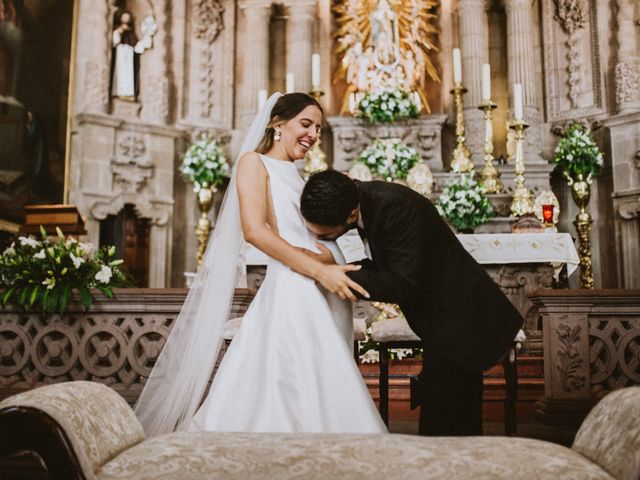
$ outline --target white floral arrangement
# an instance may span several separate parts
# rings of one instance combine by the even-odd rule
[[[410,94],[399,88],[381,88],[365,94],[358,104],[356,115],[367,120],[371,123],[384,122],[392,122],[409,118],[416,118],[419,113],[419,109]]]
[[[552,160],[562,172],[565,177],[576,178],[578,174],[582,174],[585,178],[589,178],[599,175],[604,163],[604,158],[591,133],[581,123],[573,123],[568,128],[564,137],[559,142],[555,150],[553,159]]]
[[[471,229],[478,225],[486,222],[495,215],[493,208],[483,189],[480,184],[473,179],[473,173],[469,174],[463,174],[456,177],[444,188],[435,205],[441,216],[445,217],[453,227],[460,231]]]
[[[388,139],[377,139],[359,155],[356,161],[362,163],[368,167],[374,175],[378,175],[388,181],[399,179],[405,180],[410,170],[421,161],[421,157],[415,149],[406,145],[396,138]]]
[[[58,227],[58,238],[49,238],[41,227],[42,239],[22,236],[5,249],[0,258],[0,288],[4,289],[2,296],[2,305],[13,302],[27,309],[37,309],[45,313],[57,311],[61,314],[65,312],[71,295],[74,290],[78,292],[80,300],[86,309],[90,308],[93,297],[91,291],[93,287],[109,297],[113,297],[113,288],[126,285],[125,275],[119,268],[123,261],[114,259],[115,247],[103,247],[95,250],[91,243],[78,242],[74,237],[66,239]]]
[[[210,136],[205,135],[198,141],[192,144],[185,154],[180,170],[184,177],[194,184],[194,190],[197,191],[201,188],[215,187],[223,183],[224,179],[229,176],[230,168],[221,146]]]
[[[372,306],[379,312],[374,315],[371,323],[367,325],[366,332],[367,340],[359,342],[359,358],[362,363],[379,363],[379,343],[371,340],[372,332],[372,325],[377,321],[385,320],[393,318],[404,317],[403,313],[398,305],[394,304],[378,302],[372,302]],[[422,353],[422,349],[418,348],[413,349],[409,348],[398,348],[396,349],[389,349],[389,356],[391,360],[401,360],[405,358],[415,358],[420,357]]]

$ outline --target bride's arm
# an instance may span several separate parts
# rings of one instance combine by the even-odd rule
[[[297,249],[283,239],[267,225],[268,175],[257,153],[250,152],[244,155],[239,160],[237,179],[237,188],[240,206],[241,222],[245,240],[271,257],[285,264],[295,271],[315,279],[327,289],[344,299],[356,300],[350,288],[367,297],[368,293],[359,285],[347,277],[345,272],[359,269],[361,267],[349,265],[325,265]]]

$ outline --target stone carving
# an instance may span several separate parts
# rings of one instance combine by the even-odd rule
[[[151,225],[158,226],[165,226],[170,218],[171,205],[166,205],[165,202],[154,202],[148,199],[142,198],[135,192],[125,191],[114,197],[95,201],[90,205],[89,210],[94,219],[103,220],[109,215],[116,215],[123,209],[126,204],[130,204],[134,206],[134,211],[138,217],[149,219]],[[131,183],[135,184],[136,180],[132,180]]]
[[[109,70],[106,65],[93,62],[87,62],[86,69],[84,93],[85,107],[86,110],[94,112],[106,113],[109,99]]]
[[[579,46],[579,40],[573,35],[577,30],[585,27],[587,20],[587,5],[586,0],[555,0],[556,10],[555,18],[568,36],[566,43],[568,50],[567,56],[568,62],[567,70],[568,74],[569,98],[573,108],[577,108],[579,98],[581,93],[580,86],[580,67],[578,60],[580,55]]]
[[[328,120],[333,133],[333,157],[334,161],[333,168],[343,171],[348,171],[351,167],[354,160],[359,156],[361,152],[377,138],[398,138],[404,143],[416,149],[422,158],[433,171],[443,171],[441,152],[441,132],[445,119],[444,115],[432,115],[418,119],[388,124],[370,125],[358,119],[351,117],[333,117]]]
[[[143,156],[146,151],[145,143],[143,138],[137,135],[132,134],[121,137],[117,144],[118,153],[121,158],[127,159],[129,163],[137,163],[138,159]]]
[[[596,0],[542,0],[543,10],[543,37],[545,53],[543,57],[544,69],[548,74],[545,84],[548,120],[552,121],[593,116],[605,111],[603,86],[601,77],[600,42],[598,31],[598,9]]]
[[[578,352],[577,345],[580,341],[580,332],[581,328],[578,324],[572,328],[565,324],[560,324],[556,330],[556,334],[561,345],[561,349],[556,352],[558,360],[555,366],[559,374],[562,387],[566,392],[570,392],[581,389],[585,387],[586,378],[582,375],[576,373],[584,361]]]
[[[119,135],[116,146],[116,156],[111,162],[110,168],[113,175],[114,190],[118,192],[135,193],[140,192],[146,184],[147,180],[153,175],[154,169],[150,159],[145,155],[146,151],[146,145],[143,137],[129,132]]]
[[[621,218],[627,220],[632,220],[640,218],[640,195],[636,198],[619,204],[618,208],[618,212]]]
[[[554,0],[556,7],[556,12],[554,18],[559,22],[563,29],[568,35],[572,35],[578,28],[584,28],[585,24],[587,21],[587,4],[586,0]]]
[[[201,109],[200,115],[205,118],[210,118],[213,112],[214,102],[214,67],[213,54],[211,46],[224,27],[223,16],[225,10],[219,0],[196,0],[194,7],[195,12],[194,19],[194,31],[195,37],[203,42],[199,55],[199,87],[201,99],[200,107]]]
[[[223,16],[225,9],[219,0],[197,0],[194,5],[194,31],[197,38],[202,40],[209,44],[213,43],[224,28]]]
[[[640,100],[640,59],[634,59],[618,63],[616,66],[615,72],[616,90],[616,100],[619,105],[625,103],[632,102]]]
[[[589,322],[591,385],[606,390],[610,390],[640,383],[640,317],[619,316],[610,318],[592,317]]]

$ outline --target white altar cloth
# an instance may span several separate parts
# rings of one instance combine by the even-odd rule
[[[546,263],[553,264],[558,271],[563,264],[567,264],[567,272],[570,276],[579,265],[579,257],[570,234],[566,233],[526,233],[508,234],[458,234],[457,237],[464,247],[474,258],[480,264]],[[337,240],[347,262],[352,262],[366,257],[363,244],[356,231],[352,230]],[[246,255],[246,265],[266,265],[266,256],[254,247],[250,247]]]

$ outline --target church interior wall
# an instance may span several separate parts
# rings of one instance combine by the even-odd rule
[[[168,1],[106,0],[87,2],[80,0],[77,21],[78,30],[73,107],[70,197],[87,217],[90,236],[95,242],[99,231],[98,204],[119,205],[123,196],[131,199],[150,224],[168,266],[155,280],[158,286],[183,286],[183,272],[193,270],[197,241],[192,231],[199,213],[191,187],[177,173],[185,149],[205,131],[217,137],[232,159],[237,152],[244,130],[257,106],[257,98],[250,97],[258,87],[273,91],[285,89],[285,75],[293,60],[287,46],[309,41],[311,50],[322,53],[321,87],[327,116],[339,114],[345,87],[344,80],[332,81],[338,60],[334,54],[336,21],[331,12],[332,0],[317,0],[312,31],[303,38],[291,30],[291,2],[272,2],[268,0]],[[620,53],[638,57],[640,6],[630,0],[587,0],[584,19],[573,29],[557,19],[556,8],[564,2],[552,0],[534,0],[531,4],[534,102],[540,118],[527,132],[545,169],[563,130],[570,121],[581,120],[593,128],[611,167],[594,183],[591,212],[595,222],[592,243],[596,286],[622,286],[630,283],[619,267],[622,253],[606,241],[612,230],[622,231],[615,199],[639,188],[640,178],[635,155],[640,149],[635,118],[620,119]],[[51,126],[61,163],[64,159],[65,82],[71,27],[71,2],[24,0],[29,15],[24,26],[46,24],[25,48],[39,51],[24,64],[32,79],[44,76],[51,79],[46,88],[37,89],[29,78],[21,83],[20,96],[40,102]],[[494,113],[494,157],[511,157],[511,134],[506,124],[510,115],[514,70],[507,8],[520,0],[492,0],[485,3],[485,44],[478,50],[491,63],[493,92],[498,108]],[[427,81],[425,85],[432,113],[448,115],[442,130],[441,152],[445,168],[455,143],[451,51],[462,43],[460,12],[476,0],[442,0],[437,7],[438,50],[431,55],[442,82]],[[139,37],[141,20],[152,13],[158,26],[152,47],[139,56],[139,95],[134,103],[110,97],[112,58],[111,32],[118,7],[131,10]],[[552,176],[551,184],[562,205],[560,230],[575,233],[572,223],[577,211],[565,182]],[[483,133],[473,92],[465,97],[465,114],[470,142],[477,142]],[[261,15],[260,8],[266,12],[266,48],[252,35],[258,30],[247,25],[247,15]],[[329,130],[321,140],[330,162],[334,144]],[[144,154],[127,156],[127,141],[143,145]],[[261,51],[267,56],[264,78],[254,78],[259,68]],[[620,16],[622,6],[634,16],[631,23]],[[621,46],[621,28],[631,44]],[[60,166],[53,176],[60,179],[64,173]],[[53,16],[59,21],[50,23],[43,19]],[[5,49],[0,62],[8,63]],[[223,194],[217,193],[217,206]]]

